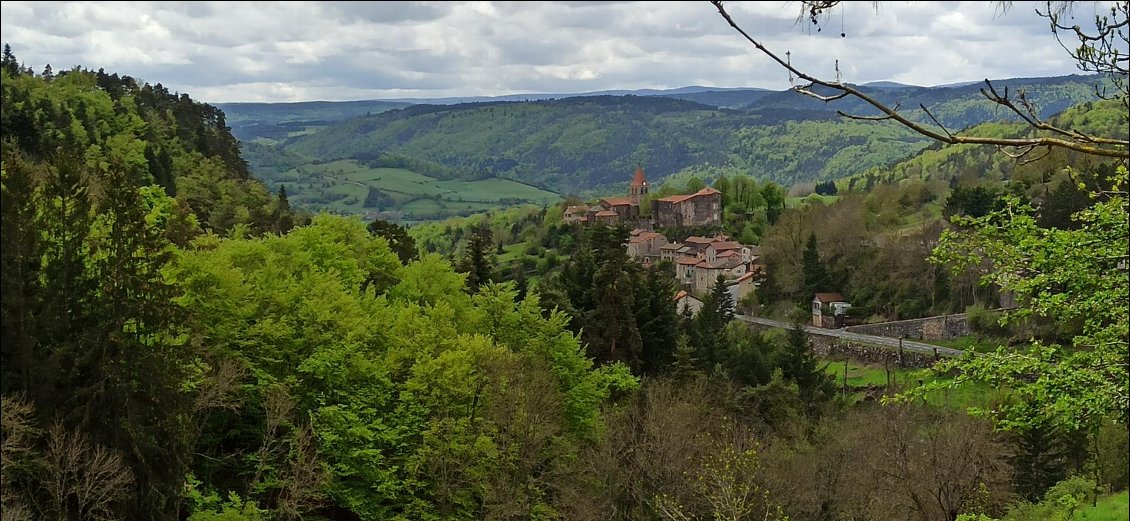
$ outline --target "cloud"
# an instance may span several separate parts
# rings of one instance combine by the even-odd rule
[[[731,29],[708,2],[11,2],[0,3],[0,32],[20,60],[38,71],[49,62],[56,70],[79,66],[131,75],[209,102],[329,100],[398,97],[431,97],[678,87],[692,84],[787,89],[787,73]],[[993,2],[844,3],[823,14],[817,26],[801,16],[798,2],[727,2],[734,19],[770,49],[816,75],[832,77],[838,60],[844,80],[859,83],[882,80],[931,85],[1003,77],[1064,75],[1078,72],[1033,9],[1041,3],[1017,2],[1003,15]]]

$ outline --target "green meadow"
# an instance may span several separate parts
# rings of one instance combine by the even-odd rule
[[[306,164],[271,177],[272,184],[285,186],[292,204],[316,210],[324,209],[335,213],[368,214],[387,212],[401,220],[416,221],[439,219],[526,204],[549,205],[562,199],[558,194],[508,179],[494,178],[470,181],[436,179],[410,170],[398,168],[372,168],[352,160],[340,160],[319,164]],[[370,189],[379,191],[378,197],[370,198]]]

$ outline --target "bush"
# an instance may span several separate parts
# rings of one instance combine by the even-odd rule
[[[982,305],[976,304],[967,307],[965,311],[970,330],[980,337],[992,337],[999,338],[1008,336],[1008,328],[1002,325],[1000,321],[1002,316],[1000,311],[988,310]]]

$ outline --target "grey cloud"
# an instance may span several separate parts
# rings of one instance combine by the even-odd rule
[[[380,24],[393,24],[436,20],[446,16],[450,10],[450,4],[440,3],[412,2],[370,2],[330,1],[321,4],[328,13],[335,15],[343,22],[350,23],[360,20]]]
[[[452,2],[69,2],[51,3],[6,1],[0,4],[0,30],[19,58],[37,71],[47,62],[57,69],[77,65],[127,74],[191,94],[195,88],[213,101],[313,97],[348,100],[350,96],[388,97],[391,92],[413,97],[580,91],[690,85],[785,87],[785,72],[731,29],[708,2],[500,2],[492,4]],[[990,2],[890,2],[875,8],[868,2],[846,2],[822,17],[819,31],[800,15],[797,2],[727,2],[727,8],[741,26],[776,53],[790,52],[791,59],[816,74],[830,76],[837,58],[848,82],[888,80],[927,85],[1009,76],[1043,76],[1075,73],[1073,65],[1048,31],[1047,22],[1031,11],[1043,3],[1017,2],[1002,16]],[[1091,8],[1081,3],[1075,15],[1081,20],[1091,17]]]

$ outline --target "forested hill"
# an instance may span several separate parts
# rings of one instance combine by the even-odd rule
[[[300,131],[310,126],[327,125],[333,122],[409,106],[410,103],[390,101],[364,100],[360,101],[336,102],[320,101],[289,103],[220,103],[215,106],[223,111],[234,135],[241,140],[248,141],[257,138],[285,139],[290,132]]]
[[[941,180],[953,185],[970,185],[985,181],[1010,181],[1023,183],[1041,179],[1045,182],[1049,176],[1061,169],[1063,165],[1072,165],[1080,168],[1103,162],[1100,158],[1089,157],[1077,152],[1058,150],[1043,154],[1034,153],[1022,159],[1013,158],[990,147],[945,145],[934,143],[918,155],[885,168],[875,168],[839,181],[840,187],[851,191],[868,191],[878,183],[898,183],[909,179],[924,180]],[[1117,100],[1105,100],[1098,102],[1085,102],[1047,119],[1048,123],[1063,128],[1075,129],[1087,135],[1126,139],[1130,136],[1130,119],[1125,105]],[[986,123],[969,130],[971,134],[1004,138],[1022,138],[1035,136],[1036,132],[1030,125],[1023,123]]]
[[[864,114],[874,112],[854,104],[826,104],[790,91],[761,94],[743,110],[726,109],[667,96],[594,96],[535,101],[416,106],[353,119],[291,137],[280,145],[283,150],[318,161],[371,157],[385,153],[436,163],[458,171],[461,178],[507,177],[567,194],[622,183],[636,166],[644,166],[653,182],[691,165],[726,164],[746,170],[758,177],[787,185],[797,181],[843,178],[905,159],[928,145],[926,139],[895,124],[846,120],[834,114],[837,109]],[[980,96],[978,84],[960,87],[868,87],[878,98],[905,106],[922,103],[953,131],[986,121],[1016,118]],[[1013,92],[1021,88],[1044,114],[1095,99],[1093,78],[1081,76],[1024,80],[1002,80],[996,84]],[[910,111],[911,117],[926,118],[925,113]]]
[[[989,87],[984,81],[972,84],[956,86],[923,87],[900,85],[866,85],[858,87],[860,91],[891,107],[900,107],[902,113],[920,122],[929,123],[931,119],[919,108],[924,105],[943,124],[950,130],[958,130],[989,121],[1017,121],[1016,117],[1008,109],[987,101],[981,90]],[[992,88],[1002,95],[1023,93],[1041,118],[1047,118],[1077,104],[1098,99],[1095,90],[1110,89],[1109,81],[1097,75],[1070,75],[1059,77],[1035,78],[1016,78],[991,81]],[[871,116],[880,115],[878,110],[866,102],[851,96],[829,103],[790,91],[765,94],[742,108],[755,112],[805,110],[832,113],[839,111],[849,114]]]
[[[240,143],[229,131],[223,110],[194,100],[186,94],[171,92],[160,84],[151,85],[127,76],[77,68],[56,73],[49,68],[40,74],[25,69],[8,53],[3,58],[2,113],[0,124],[4,139],[4,161],[11,174],[20,165],[49,172],[33,176],[40,180],[47,179],[72,165],[82,171],[77,183],[93,194],[105,193],[112,185],[142,187],[153,184],[161,186],[183,216],[188,218],[175,241],[186,241],[194,232],[213,231],[221,235],[237,227],[248,233],[260,233],[288,228],[291,214],[287,200],[270,195],[261,181],[252,177],[242,156]]]

